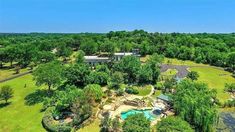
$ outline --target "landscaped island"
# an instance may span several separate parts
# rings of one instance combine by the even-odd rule
[[[151,131],[213,131],[217,130],[226,131],[235,131],[234,124],[226,122],[226,118],[234,122],[235,104],[235,80],[234,76],[235,64],[235,34],[184,34],[174,33],[168,34],[150,33],[140,30],[129,32],[122,31],[102,34],[0,34],[0,102],[0,131],[97,131],[102,131],[106,132],[113,131],[138,131],[142,132]]]

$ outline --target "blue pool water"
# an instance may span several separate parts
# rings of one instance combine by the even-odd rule
[[[157,115],[152,114],[152,111],[150,110],[130,110],[126,112],[122,112],[121,114],[121,118],[124,120],[130,115],[141,113],[143,113],[146,118],[152,121],[152,120],[156,119]]]

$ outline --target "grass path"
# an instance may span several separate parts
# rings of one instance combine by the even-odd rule
[[[4,85],[9,85],[13,88],[14,92],[14,97],[8,101],[12,102],[8,106],[4,106],[0,107],[0,131],[17,131],[15,132],[24,131],[42,132],[45,131],[41,124],[41,121],[43,114],[40,110],[41,108],[41,104],[37,104],[29,106],[25,104],[25,100],[24,98],[31,93],[33,93],[39,87],[35,86],[35,82],[32,79],[32,75],[26,75],[13,80],[12,80],[2,83],[0,83],[0,87]],[[27,87],[25,89],[24,87],[26,83]],[[0,101],[1,105],[4,102]]]

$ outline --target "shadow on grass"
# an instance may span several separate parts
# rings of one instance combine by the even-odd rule
[[[0,109],[7,106],[11,104],[11,102],[7,102],[9,103],[0,103]]]
[[[53,94],[49,94],[48,91],[49,90],[37,90],[34,92],[29,94],[24,98],[26,106],[27,105],[33,105],[43,102],[46,97],[49,97]]]

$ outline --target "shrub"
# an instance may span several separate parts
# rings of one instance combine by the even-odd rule
[[[118,96],[122,96],[124,93],[125,92],[124,89],[119,89],[116,91],[117,95]]]
[[[72,126],[71,128],[70,124],[58,124],[54,122],[54,119],[52,115],[53,109],[54,108],[48,108],[45,113],[42,119],[42,124],[45,129],[50,132],[59,132],[57,131],[70,132],[72,130]]]
[[[140,92],[138,90],[132,87],[129,87],[125,89],[125,92],[129,94],[138,94]]]

